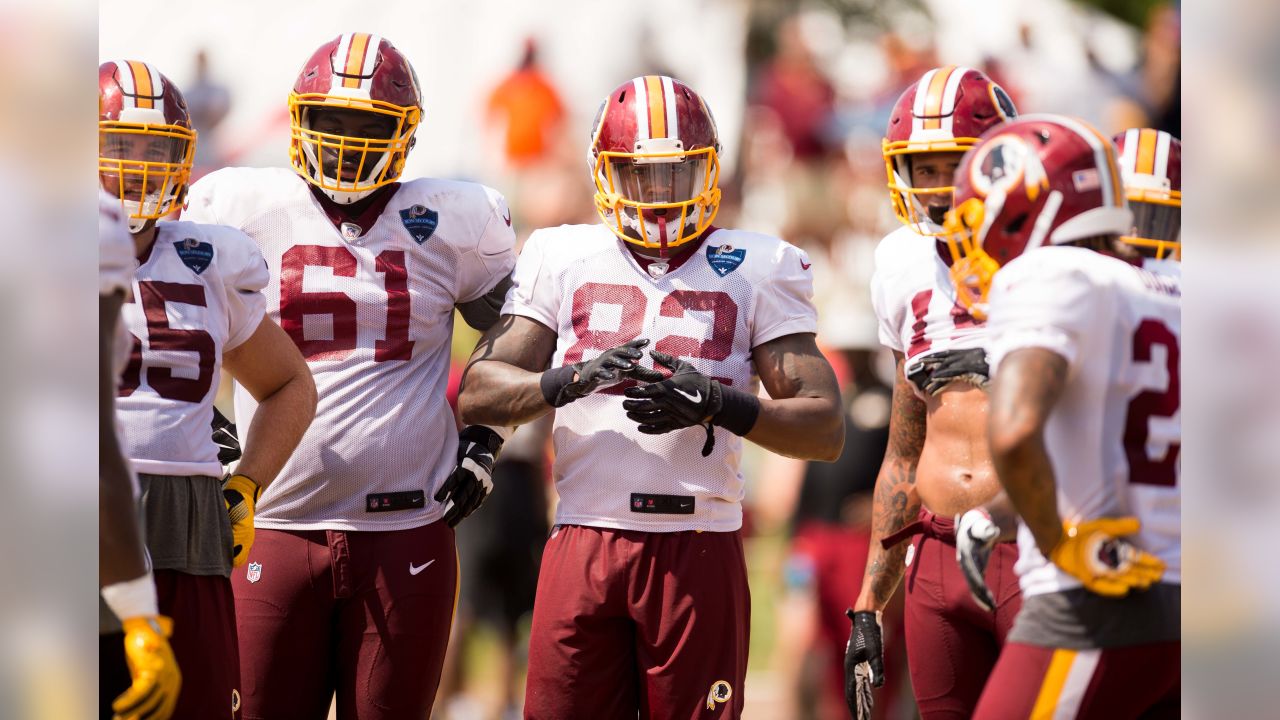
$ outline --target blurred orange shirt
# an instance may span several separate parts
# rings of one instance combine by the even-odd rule
[[[547,78],[535,67],[516,71],[501,82],[490,94],[487,108],[491,120],[502,115],[506,121],[506,158],[514,166],[527,165],[541,158],[549,149],[549,139],[565,113],[557,91]]]

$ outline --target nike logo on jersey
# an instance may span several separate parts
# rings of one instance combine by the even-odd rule
[[[409,569],[410,574],[414,576],[418,575],[420,573],[433,563],[435,559],[433,559],[419,566],[415,566],[412,562],[410,562]]]
[[[801,263],[802,269],[807,270],[810,268],[812,263],[806,263],[803,259],[799,262]]]
[[[509,209],[507,209],[503,219],[509,228],[512,224],[512,218],[511,213]]]
[[[690,401],[696,404],[701,402],[702,397],[700,391],[696,390],[691,394],[684,391],[677,387],[674,387],[673,390]]]

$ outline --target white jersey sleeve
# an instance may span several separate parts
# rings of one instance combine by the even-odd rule
[[[870,287],[872,306],[877,319],[877,330],[880,343],[891,350],[899,352],[905,352],[905,347],[902,343],[897,328],[901,326],[901,320],[900,315],[903,308],[893,306],[888,299],[884,276],[877,271],[871,278]]]
[[[269,280],[269,272],[265,260],[255,243],[241,231],[219,226],[223,236],[219,241],[223,249],[225,265],[222,269],[227,298],[228,318],[230,332],[224,350],[231,350],[248,340],[258,328],[265,316],[266,300],[262,292]]]
[[[458,272],[458,284],[455,292],[458,304],[474,300],[487,292],[512,271],[516,261],[514,246],[515,237],[511,222],[511,213],[503,196],[492,188],[477,186],[483,190],[488,208],[488,214],[476,213],[477,221],[483,220],[484,226],[476,235],[477,240],[474,248],[460,254]]]
[[[513,314],[527,317],[555,330],[561,303],[557,275],[544,271],[545,238],[556,231],[539,230],[532,233],[526,241],[517,261],[513,275],[513,284],[507,295],[502,314]]]
[[[807,254],[796,246],[779,241],[775,255],[772,271],[758,286],[758,294],[754,307],[753,335],[751,344],[753,348],[783,336],[799,333],[817,333],[817,320],[813,300],[813,274],[809,270],[812,264]]]
[[[989,360],[993,374],[1003,357],[1013,350],[1034,347],[1047,349],[1065,358],[1069,365],[1074,365],[1078,359],[1081,337],[1095,325],[1103,309],[1098,306],[1106,296],[1096,291],[1094,284],[1082,268],[1035,262],[1035,258],[1028,257],[1028,262],[1010,265],[995,276],[990,297],[991,310],[988,327],[995,340],[988,346]]]
[[[127,293],[132,281],[133,272],[137,265],[134,245],[126,224],[119,200],[102,191],[99,201],[99,263],[100,295],[109,295],[117,291],[123,291]]]

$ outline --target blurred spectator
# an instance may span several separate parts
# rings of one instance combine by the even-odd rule
[[[205,50],[201,49],[195,54],[195,77],[183,89],[192,123],[198,135],[196,146],[192,182],[207,173],[225,166],[226,162],[216,130],[230,111],[231,99],[229,89],[210,75],[208,56]]]
[[[565,115],[565,110],[557,89],[538,64],[538,44],[533,38],[526,38],[522,57],[517,67],[492,90],[487,101],[487,119],[489,123],[501,125],[504,137],[504,157],[509,169],[518,170],[548,158]]]
[[[798,16],[787,19],[779,29],[776,54],[761,68],[751,95],[752,104],[770,110],[778,118],[796,160],[804,162],[825,156],[830,148],[825,134],[834,106],[835,90],[819,67],[805,40]]]

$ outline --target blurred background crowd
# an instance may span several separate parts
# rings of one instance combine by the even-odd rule
[[[100,6],[100,59],[131,58],[154,63],[184,90],[199,135],[195,175],[230,165],[287,165],[288,118],[284,100],[302,61],[315,46],[343,30],[383,33],[416,65],[424,95],[424,119],[404,174],[474,179],[500,189],[509,200],[521,242],[537,227],[596,221],[585,157],[590,123],[604,93],[628,77],[654,73],[677,76],[706,96],[721,130],[724,201],[715,224],[774,234],[806,249],[814,261],[820,343],[839,372],[848,411],[846,452],[835,466],[786,460],[749,445],[746,453],[748,558],[753,608],[747,718],[843,718],[839,667],[849,627],[842,610],[857,596],[869,535],[870,495],[887,437],[892,360],[879,348],[868,288],[877,241],[894,228],[880,143],[891,107],[901,92],[933,66],[956,63],[981,69],[1009,92],[1021,112],[1054,112],[1084,117],[1109,136],[1129,127],[1157,127],[1181,137],[1181,24],[1179,7],[1160,0],[983,0],[977,3],[948,0],[668,0],[604,4],[581,0],[528,3],[366,3],[328,13],[294,13],[239,0],[206,8],[205,16],[167,14],[164,0],[104,0]],[[517,717],[526,631],[541,548],[554,500],[548,422],[522,428],[503,454],[492,499],[459,529],[464,590],[437,714],[450,720]],[[886,619],[890,684],[876,709],[882,718],[915,717],[903,658],[894,641],[901,627],[899,608]],[[459,322],[454,345],[456,362],[466,358],[477,336]]]

